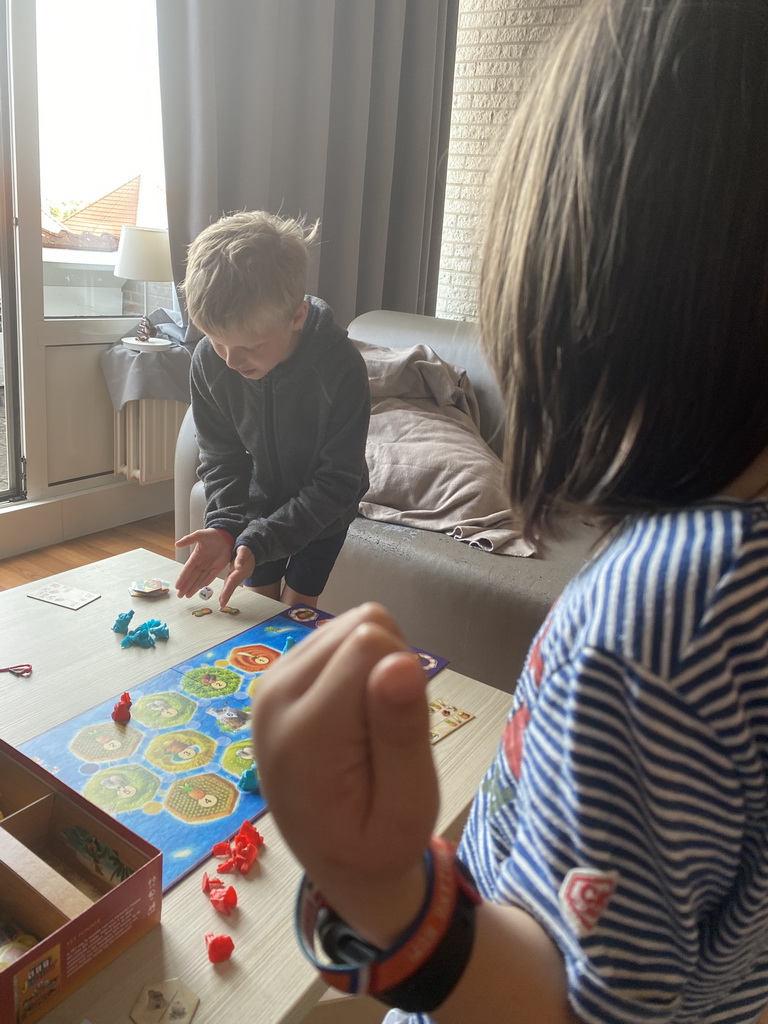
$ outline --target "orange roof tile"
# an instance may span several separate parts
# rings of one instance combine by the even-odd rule
[[[63,225],[68,232],[83,232],[92,235],[108,234],[119,240],[122,225],[135,225],[141,180],[141,174],[137,176],[63,220]]]

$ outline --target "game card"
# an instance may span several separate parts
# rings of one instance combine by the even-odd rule
[[[57,583],[50,583],[36,591],[28,593],[28,597],[74,610],[78,610],[102,596],[100,594],[89,592]]]
[[[433,745],[475,717],[472,713],[460,709],[456,706],[447,702],[439,697],[429,702],[429,723],[430,741]]]
[[[145,987],[131,1012],[131,1020],[136,1024],[189,1024],[199,1004],[199,998],[181,979],[170,979]]]

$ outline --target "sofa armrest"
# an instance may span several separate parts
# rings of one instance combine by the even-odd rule
[[[175,538],[177,539],[189,533],[192,528],[197,528],[197,524],[193,525],[190,520],[190,500],[194,485],[198,482],[197,469],[199,462],[199,449],[197,444],[191,406],[183,419],[176,443],[174,473],[174,508]],[[176,550],[176,560],[182,563],[188,558],[188,550]]]
[[[388,310],[376,310],[359,315],[349,325],[348,331],[351,340],[397,349],[406,349],[422,344],[429,346],[445,361],[466,370],[475,392],[479,406],[481,435],[500,458],[503,450],[503,427],[506,411],[496,377],[489,365],[479,341],[477,324]]]

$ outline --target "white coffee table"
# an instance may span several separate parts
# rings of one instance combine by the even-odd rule
[[[76,612],[30,599],[26,593],[41,586],[38,582],[0,593],[0,665],[30,662],[34,673],[26,679],[0,674],[0,737],[16,745],[157,674],[280,611],[284,606],[246,591],[238,591],[231,602],[242,611],[236,619],[219,613],[196,619],[190,612],[195,603],[171,596],[152,603],[128,596],[128,583],[139,577],[159,577],[174,582],[180,568],[174,561],[141,549],[56,575],[49,580],[100,593],[102,597]],[[293,906],[300,870],[267,813],[258,824],[267,841],[257,869],[238,881],[239,909],[231,919],[219,919],[200,890],[201,867],[164,896],[162,923],[45,1017],[44,1024],[124,1024],[142,988],[149,983],[180,976],[201,998],[194,1024],[217,1024],[250,1020],[265,1024],[291,1024],[302,1019],[326,990],[298,950],[293,931]],[[431,682],[429,692],[472,711],[477,718],[433,747],[443,789],[439,830],[455,837],[477,785],[495,752],[511,700],[509,695],[447,669]],[[134,607],[137,621],[154,616],[169,623],[171,638],[152,649],[121,649],[111,628],[118,613]],[[208,930],[227,931],[237,944],[231,960],[218,966],[208,962],[203,934]]]

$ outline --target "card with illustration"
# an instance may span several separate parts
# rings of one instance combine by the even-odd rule
[[[28,593],[28,597],[48,603],[68,608],[72,610],[78,610],[99,598],[101,594],[89,592],[57,583],[49,583],[38,590]]]
[[[462,710],[440,698],[429,701],[429,724],[430,740],[433,745],[475,717],[472,713]]]

